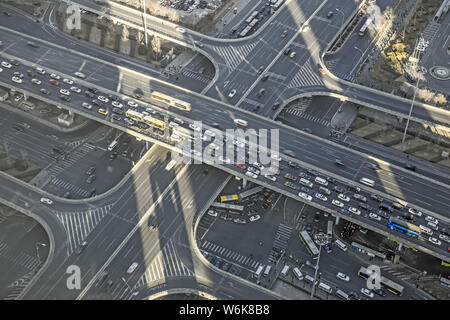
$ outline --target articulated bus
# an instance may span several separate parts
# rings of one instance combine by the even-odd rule
[[[393,230],[397,231],[412,237],[417,238],[421,235],[421,230],[419,226],[413,224],[400,219],[396,217],[392,217],[387,221],[387,226]]]
[[[400,296],[403,294],[404,288],[404,287],[382,276],[380,278],[380,284],[389,291],[395,294]],[[358,272],[357,274],[361,277],[365,279],[369,278],[369,277],[372,273],[371,271],[363,267],[361,267]]]
[[[164,107],[174,107],[182,110],[189,111],[191,110],[191,104],[187,102],[177,99],[174,98],[168,95],[156,91],[152,91],[151,98],[159,103]]]
[[[220,201],[223,202],[238,200],[239,198],[237,194],[232,194],[234,195],[225,195],[220,197]]]
[[[259,13],[258,11],[254,11],[245,21],[246,24],[248,24],[252,22],[252,20],[254,20],[258,14]]]
[[[143,119],[144,122],[150,125],[155,128],[162,130],[166,129],[165,128],[165,122],[163,121],[150,116],[145,116]]]
[[[143,114],[133,110],[129,109],[128,109],[125,114],[128,118],[141,122],[143,121],[144,116]]]
[[[241,32],[239,35],[239,37],[244,37],[251,31],[252,27],[248,26],[246,26]]]
[[[316,245],[315,245],[307,231],[300,231],[299,234],[300,239],[307,248],[313,259],[317,259],[319,255],[319,251]]]

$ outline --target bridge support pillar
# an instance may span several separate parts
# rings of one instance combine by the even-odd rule
[[[23,97],[24,101],[27,101],[28,99],[28,95],[25,93],[23,93]]]
[[[338,216],[336,216],[335,223],[335,225],[338,225],[340,220],[340,217]]]
[[[247,179],[243,178],[242,181],[243,179],[243,188],[246,188],[248,180],[247,182]]]
[[[74,112],[69,109],[67,110],[70,118],[72,118],[74,116]]]

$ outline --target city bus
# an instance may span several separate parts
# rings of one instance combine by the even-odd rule
[[[254,11],[245,21],[246,24],[248,24],[252,22],[252,20],[254,20],[259,13],[258,11]]]
[[[143,119],[144,122],[150,125],[154,128],[156,128],[164,131],[165,127],[165,122],[161,120],[154,118],[150,116],[145,116]]]
[[[387,221],[387,226],[391,229],[405,234],[412,237],[417,238],[421,235],[421,228],[418,226],[400,219],[396,217],[392,217]]]
[[[301,231],[300,233],[299,231],[299,237],[308,250],[313,259],[317,259],[319,255],[319,251],[317,247],[313,241],[312,240],[309,234],[305,231]]]
[[[251,31],[252,27],[248,26],[246,26],[241,32],[239,35],[239,37],[244,37]]]
[[[393,293],[400,296],[403,294],[404,288],[404,287],[382,276],[380,276],[380,284],[386,289],[392,293]],[[372,273],[371,271],[361,266],[357,274],[361,277],[367,280]]]
[[[153,91],[151,95],[151,97],[153,100],[158,102],[160,106],[167,107],[174,107],[182,110],[189,111],[191,110],[191,104],[187,102],[177,99],[174,98],[168,95],[161,93],[162,92]]]
[[[220,201],[223,202],[238,200],[238,198],[239,198],[237,194],[232,194],[234,195],[225,195],[220,197]]]
[[[364,36],[367,29],[371,22],[372,22],[373,18],[371,17],[367,19],[367,20],[361,28],[359,32],[359,36]]]
[[[143,120],[144,116],[143,114],[133,110],[129,109],[128,109],[125,114],[127,118],[128,117],[129,118],[137,121],[140,122]]]
[[[252,20],[248,25],[249,27],[253,28],[258,24],[259,20],[255,18],[255,19]]]
[[[108,147],[108,151],[110,152],[114,150],[118,145],[118,141],[116,140],[114,140]]]

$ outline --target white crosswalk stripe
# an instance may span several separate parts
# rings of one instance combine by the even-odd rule
[[[291,237],[292,228],[282,223],[280,223],[280,224],[275,235],[275,239],[273,243],[272,249],[268,259],[269,261],[270,262],[275,263],[277,260],[278,254],[280,250],[282,250],[286,251],[290,237]]]
[[[69,212],[65,211],[63,212],[55,211],[56,215],[63,225],[67,233],[68,239],[67,255],[70,256],[73,252],[84,239],[86,239],[89,234],[104,217],[108,213],[112,206],[112,204],[107,205],[107,206],[90,210],[82,212]]]
[[[13,265],[18,265],[29,270],[34,270],[39,264],[39,259],[36,257],[30,255],[17,249],[13,248],[9,246],[4,242],[0,242],[0,257],[1,257],[9,261]]]
[[[180,258],[178,254],[172,239],[168,241],[153,260],[147,267],[144,273],[137,282],[134,287],[134,289],[138,288],[149,283],[168,277],[187,276],[194,276],[194,273],[188,268],[184,264]]]
[[[48,169],[49,173],[55,176],[59,175],[64,171],[69,168],[74,164],[78,163],[78,161],[84,157],[96,147],[88,143],[84,143],[84,144],[72,152],[71,152],[69,156],[61,156],[57,162],[52,166]]]
[[[73,195],[75,195],[79,196],[82,198],[86,197],[89,193],[88,191],[82,188],[65,181],[56,177],[55,177],[51,180],[51,184],[56,186],[59,187],[58,189],[66,190],[71,192],[73,197]]]
[[[3,299],[6,300],[13,300],[17,298],[28,285],[32,279],[35,273],[34,271],[30,271],[30,272],[26,274],[12,283],[7,287],[11,290],[8,290],[8,295]]]
[[[187,77],[197,80],[206,84],[209,83],[212,79],[205,76],[199,73],[185,68],[185,69],[182,70],[182,74]]]
[[[204,241],[201,246],[205,252],[212,253],[219,257],[224,258],[229,261],[235,264],[251,269],[255,269],[260,264],[251,257],[248,257],[243,255],[238,252],[232,250],[212,243],[208,241]],[[204,249],[208,249],[209,248],[209,252]]]
[[[322,86],[325,84],[324,83],[321,79],[312,69],[308,60],[299,70],[289,84],[288,87],[293,88],[299,87],[318,86]]]
[[[218,53],[225,61],[226,64],[230,71],[230,72],[234,71],[245,58],[252,50],[256,46],[256,42],[238,47],[232,46],[228,47],[224,46],[216,47],[218,46],[212,46],[212,49]]]

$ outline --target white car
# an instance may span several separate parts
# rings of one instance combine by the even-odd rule
[[[336,276],[337,278],[346,282],[349,282],[350,280],[349,276],[341,272],[338,272]]]
[[[40,199],[40,202],[46,204],[50,205],[53,204],[53,201],[47,198],[44,197]]]
[[[373,298],[374,296],[373,292],[370,290],[366,288],[362,288],[361,291],[361,293],[370,298]]]
[[[208,210],[207,214],[213,217],[217,217],[218,215],[219,214],[215,211],[210,209],[211,210]]]
[[[0,68],[0,72],[4,71],[2,70],[4,69]]]
[[[43,82],[41,80],[34,78],[30,81],[33,83],[37,85],[39,85]]]
[[[40,67],[37,67],[36,70],[37,73],[44,75],[46,72],[45,70]]]
[[[278,161],[280,161],[283,159],[278,155],[280,154],[271,154],[271,158]]]
[[[71,85],[73,84],[73,81],[69,79],[65,78],[63,80],[64,83]]]
[[[83,107],[89,110],[92,109],[92,105],[88,104],[90,103],[84,102],[82,103],[82,107]]]
[[[261,217],[260,215],[254,215],[252,216],[248,219],[252,222],[259,220]]]
[[[332,204],[338,207],[342,207],[340,208],[344,207],[343,203],[337,200],[333,199],[332,202]]]
[[[78,71],[74,73],[74,75],[82,79],[84,79],[86,77],[84,73],[80,72],[78,72]]]
[[[195,131],[201,131],[201,127],[198,126],[194,124],[189,124],[189,128],[190,128]]]
[[[10,69],[12,66],[11,64],[5,61],[2,61],[1,64],[2,67]]]
[[[419,217],[422,216],[422,212],[417,210],[413,208],[409,208],[408,211],[411,214],[415,215]]]
[[[264,175],[264,177],[272,181],[276,181],[276,177],[272,175],[268,174]]]
[[[129,274],[133,273],[136,268],[137,268],[138,264],[137,262],[133,262],[130,266],[127,271],[127,274]]]
[[[58,75],[54,73],[50,74],[50,77],[54,79],[59,80],[61,77]]]
[[[305,32],[309,30],[310,29],[308,24],[307,24],[303,25],[303,26],[301,30],[301,32]]]
[[[247,170],[246,175],[255,179],[259,178],[258,177],[258,175],[250,171],[248,171]]]
[[[215,137],[215,132],[211,131],[212,130],[207,130],[203,133],[206,135],[208,135],[212,137]]]
[[[264,166],[257,162],[254,162],[253,165],[254,166],[261,170],[264,169]]]
[[[340,199],[343,201],[348,202],[350,201],[350,198],[347,196],[343,194],[339,194],[338,197]]]
[[[12,81],[18,83],[22,83],[23,82],[21,78],[14,76],[13,78],[12,76]]]
[[[69,89],[72,91],[76,93],[81,93],[81,89],[77,87],[73,86]]]
[[[68,90],[64,89],[60,89],[59,93],[60,92],[62,94],[67,96],[71,94],[70,93]]]
[[[369,218],[373,219],[377,221],[381,221],[381,217],[374,213],[370,212],[369,214]]]
[[[135,107],[134,108],[138,107],[138,104],[135,102],[131,100],[127,102],[127,105],[131,107]]]
[[[186,31],[184,28],[180,27],[176,27],[176,29],[175,30],[179,32],[184,34]]]
[[[219,160],[227,164],[230,164],[231,162],[232,161],[228,158],[224,158],[222,155],[221,157],[220,155]]]
[[[439,222],[436,218],[430,216],[426,216],[425,219],[426,221],[431,222],[437,225]]]
[[[432,243],[438,246],[439,246],[443,243],[441,241],[433,237],[429,237],[428,240]]]
[[[110,100],[109,99],[103,96],[98,96],[98,100],[102,101],[102,102],[106,103]]]
[[[450,243],[450,237],[444,234],[440,234],[439,236],[439,240],[440,239],[442,240]]]
[[[232,89],[229,94],[228,96],[229,98],[233,98],[236,93],[236,89]]]
[[[247,121],[240,119],[234,119],[234,123],[239,126],[247,127],[248,123]]]
[[[327,197],[320,193],[316,193],[315,196],[317,198],[323,201],[327,201]]]
[[[354,214],[359,215],[361,214],[361,211],[354,207],[349,207],[349,211]]]
[[[112,104],[113,106],[121,109],[123,108],[123,104],[117,101],[113,101]]]
[[[300,197],[306,200],[311,201],[312,201],[312,197],[309,195],[305,193],[301,192],[297,195]]]

